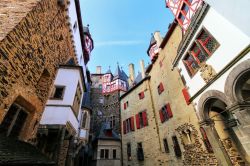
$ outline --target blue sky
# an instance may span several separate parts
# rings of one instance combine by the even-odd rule
[[[168,26],[173,20],[173,16],[170,12],[170,10],[165,7],[165,0],[80,0],[81,6],[82,17],[84,25],[90,24],[90,32],[91,32],[95,47],[92,53],[88,67],[92,73],[96,73],[96,66],[102,66],[102,72],[106,72],[110,65],[112,72],[114,72],[118,62],[125,72],[128,73],[128,65],[133,62],[135,66],[135,74],[140,70],[139,66],[139,62],[142,58],[147,66],[150,60],[146,52],[148,48],[151,37],[151,33],[155,31],[160,31],[162,36],[166,34]]]

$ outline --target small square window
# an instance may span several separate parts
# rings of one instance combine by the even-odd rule
[[[55,86],[52,93],[51,98],[54,99],[63,99],[64,94],[65,86]]]

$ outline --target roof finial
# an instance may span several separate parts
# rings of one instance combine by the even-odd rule
[[[117,62],[117,66],[119,67],[119,62]]]
[[[109,68],[110,70],[110,66],[109,64]]]

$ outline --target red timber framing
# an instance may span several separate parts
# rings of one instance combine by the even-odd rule
[[[184,34],[190,24],[192,17],[197,10],[198,8],[201,4],[203,0],[165,0],[166,2],[166,6],[171,10],[179,24],[182,27]]]

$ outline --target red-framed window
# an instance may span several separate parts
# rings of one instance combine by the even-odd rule
[[[160,119],[162,123],[173,117],[173,114],[169,103],[168,103],[162,107],[159,111]]]
[[[144,98],[145,96],[143,91],[138,94],[140,100]]]
[[[126,134],[132,131],[134,131],[135,127],[134,126],[134,117],[133,116],[123,121],[123,133]]]
[[[189,54],[187,54],[183,60],[183,62],[187,70],[189,75],[191,76],[195,75],[198,71],[200,67],[199,66],[197,62],[193,56]]]
[[[202,47],[206,52],[209,56],[216,50],[219,45],[219,44],[213,36],[204,28],[203,28],[200,33],[197,39],[197,40],[200,44]]]
[[[127,109],[129,105],[128,101],[125,101],[127,102],[123,103],[124,110],[126,110]]]
[[[191,48],[190,52],[193,56],[194,57],[195,57],[196,62],[199,64],[206,61],[207,58],[209,57],[207,53],[201,50],[197,44],[195,42]]]
[[[144,127],[148,125],[148,122],[146,110],[144,111],[143,111],[137,114],[136,114],[135,118],[136,116],[136,125],[137,129],[143,128]]]
[[[161,94],[164,90],[164,88],[162,82],[158,85],[157,90],[158,88],[158,94]]]
[[[201,66],[215,51],[218,48],[219,44],[211,34],[204,28],[202,28],[194,42],[193,41],[192,46],[190,49],[187,53],[187,55],[183,58],[183,62],[190,76],[191,77],[192,77],[197,73]]]

